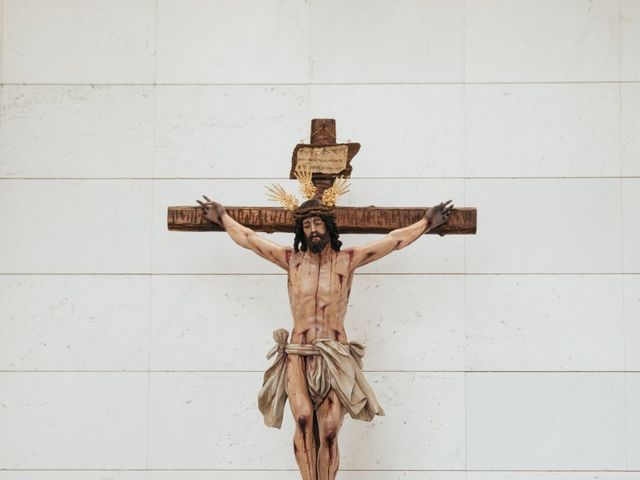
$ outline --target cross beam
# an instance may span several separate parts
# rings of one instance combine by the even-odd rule
[[[338,176],[349,176],[352,168],[350,163],[360,147],[358,143],[335,144],[335,120],[327,119],[313,119],[311,129],[311,144],[298,144],[294,150],[290,177],[295,178],[293,174],[298,162],[306,162],[313,172],[313,181],[318,190],[317,197],[332,184],[334,178]],[[405,227],[420,220],[425,214],[427,207],[411,207],[389,208],[371,206],[369,207],[335,207],[336,222],[341,234],[387,233],[395,229]],[[276,232],[293,232],[293,216],[291,212],[279,207],[225,207],[227,213],[238,222],[255,231],[271,233]],[[201,208],[196,206],[177,206],[168,208],[168,229],[175,231],[223,231],[222,227],[205,219]],[[477,210],[473,208],[458,208],[451,211],[448,223],[428,233],[433,234],[476,234]]]
[[[335,212],[337,225],[341,234],[387,233],[395,229],[407,226],[420,220],[426,212],[426,208],[340,207],[336,207]],[[271,233],[276,232],[293,232],[293,216],[291,212],[277,207],[242,207],[224,206],[230,216],[243,225],[255,231]],[[183,231],[223,231],[222,227],[205,219],[200,207],[185,206],[169,207],[168,214],[168,230]],[[427,233],[434,234],[475,234],[477,211],[473,208],[459,208],[452,211],[448,223]]]

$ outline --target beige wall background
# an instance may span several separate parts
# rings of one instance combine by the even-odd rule
[[[255,404],[273,328],[290,325],[285,275],[220,234],[167,232],[166,206],[192,204],[202,193],[234,205],[267,205],[263,186],[275,180],[295,189],[287,178],[293,146],[308,135],[311,117],[337,118],[338,139],[362,142],[345,205],[425,206],[450,198],[458,205],[479,208],[478,235],[426,238],[358,272],[347,321],[350,337],[367,343],[365,367],[387,415],[370,424],[346,420],[341,439],[343,480],[637,480],[640,473],[640,0],[361,0],[342,2],[335,0],[0,0],[0,480],[269,480],[298,478],[291,447],[292,419],[279,431],[265,428]],[[374,240],[376,236],[345,236],[345,245]],[[272,239],[289,244],[292,235],[275,235]]]

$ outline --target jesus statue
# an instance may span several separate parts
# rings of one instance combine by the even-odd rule
[[[365,245],[342,249],[332,203],[314,197],[293,209],[295,238],[292,247],[275,243],[258,235],[229,216],[222,205],[206,197],[199,202],[207,219],[223,227],[235,243],[254,252],[287,272],[289,301],[293,320],[291,338],[284,328],[274,332],[275,345],[268,357],[276,356],[275,362],[265,373],[263,386],[257,403],[267,426],[280,428],[287,398],[295,421],[294,453],[303,480],[334,480],[339,464],[338,435],[346,413],[358,420],[371,421],[375,415],[384,415],[384,411],[362,372],[363,345],[349,341],[343,325],[355,270],[409,245],[425,233],[447,222],[453,206],[450,200],[428,209],[422,219],[406,227],[393,230],[381,239]]]

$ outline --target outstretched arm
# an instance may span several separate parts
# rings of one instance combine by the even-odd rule
[[[453,206],[449,200],[427,210],[425,217],[413,224],[399,229],[393,230],[382,239],[378,241],[365,245],[348,249],[352,254],[352,258],[351,268],[354,269],[372,262],[381,258],[396,250],[400,250],[413,242],[423,234],[428,231],[432,230],[447,222]]]
[[[211,201],[208,197],[203,196],[207,203],[197,200],[201,206],[207,219],[223,227],[235,243],[254,252],[284,269],[288,271],[288,259],[293,248],[283,246],[259,236],[252,230],[239,223],[229,216],[223,206],[217,202]]]

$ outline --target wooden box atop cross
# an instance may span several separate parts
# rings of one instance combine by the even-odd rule
[[[290,178],[295,178],[294,173],[299,162],[303,162],[313,173],[312,180],[317,189],[316,196],[321,196],[323,191],[332,185],[337,176],[349,177],[352,170],[351,161],[360,149],[360,143],[336,143],[336,128],[334,119],[313,119],[311,123],[311,144],[298,144],[293,151]],[[368,233],[387,233],[393,230],[407,226],[420,220],[424,215],[428,207],[398,207],[394,208],[369,206],[367,207],[335,207],[336,222],[341,234]],[[293,213],[280,207],[225,206],[227,213],[238,222],[254,231],[265,232],[293,232],[294,222]],[[187,231],[223,231],[222,227],[207,220],[199,206],[177,206],[168,208],[168,230]],[[427,233],[431,234],[476,234],[477,212],[476,208],[456,208],[451,211],[448,223]]]

